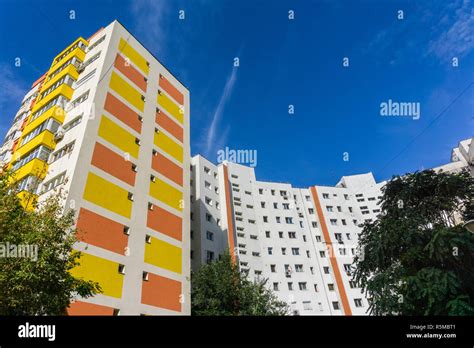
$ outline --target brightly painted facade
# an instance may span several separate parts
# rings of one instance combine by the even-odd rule
[[[66,193],[65,209],[74,209],[77,215],[77,227],[80,240],[76,248],[82,252],[81,265],[73,271],[74,275],[99,282],[104,292],[89,299],[78,299],[70,307],[69,314],[177,315],[190,313],[189,208],[189,170],[190,164],[189,133],[189,92],[167,69],[118,22],[114,21],[87,40],[79,37],[55,57],[48,72],[34,84],[17,116],[0,153],[5,167],[11,169],[21,188],[20,196],[25,198],[30,191],[39,205],[48,196],[61,190]],[[32,209],[33,198],[22,202]]]

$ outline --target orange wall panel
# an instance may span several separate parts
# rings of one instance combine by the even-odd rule
[[[182,142],[183,140],[183,130],[181,126],[180,126],[166,115],[162,112],[158,112],[156,115],[156,123],[161,127],[172,135],[177,139]]]
[[[112,115],[139,133],[141,133],[142,123],[139,121],[138,116],[139,114],[131,109],[124,103],[114,96],[108,92],[105,102],[104,109]]]
[[[148,273],[148,281],[143,281],[142,292],[142,298],[141,303],[180,312],[181,308],[180,298],[181,292],[181,282],[177,281],[151,273]]]
[[[80,208],[77,225],[77,231],[79,239],[84,242],[119,254],[124,254],[125,248],[128,244],[128,238],[124,233],[124,225],[88,210],[84,208]]]
[[[171,84],[171,82],[162,75],[160,75],[159,84],[159,86],[180,104],[183,105],[184,103],[184,97],[182,93],[175,87]]]
[[[75,316],[113,316],[114,309],[110,307],[79,301],[70,304],[69,308],[67,310],[68,315]]]
[[[171,237],[177,240],[182,241],[182,218],[179,217],[153,204],[153,210],[148,210],[147,221],[147,227],[162,233]]]
[[[147,87],[147,83],[143,75],[119,54],[117,54],[114,64],[114,67],[127,77],[131,81],[138,87],[143,91],[146,92]]]
[[[176,183],[181,186],[183,185],[183,169],[177,165],[161,154],[157,152],[156,155],[152,156],[152,162],[151,167],[153,169]]]
[[[106,172],[132,186],[136,185],[135,184],[135,180],[136,174],[132,169],[132,164],[129,160],[128,162],[125,157],[116,153],[100,143],[96,143],[95,146],[91,163],[98,168]]]

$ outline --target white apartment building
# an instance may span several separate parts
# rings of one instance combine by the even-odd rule
[[[313,186],[309,188],[294,188],[290,184],[257,181],[253,168],[234,163],[225,162],[216,166],[201,155],[191,158],[191,264],[194,272],[202,265],[217,258],[226,250],[230,250],[242,271],[246,272],[251,279],[268,279],[267,285],[282,300],[288,303],[293,313],[299,315],[367,315],[368,305],[366,297],[351,278],[351,263],[358,252],[357,245],[362,222],[375,220],[381,211],[378,203],[384,182],[377,183],[371,173],[343,177],[334,187],[324,186]],[[443,170],[461,169],[469,164],[458,155],[472,153],[472,140],[468,139],[461,142],[458,148],[453,150],[452,163],[447,165]]]

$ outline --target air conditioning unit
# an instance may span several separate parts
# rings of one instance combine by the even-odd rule
[[[54,140],[57,142],[63,139],[65,132],[65,130],[62,127],[58,128],[58,129],[54,135]]]
[[[76,69],[78,73],[82,73],[85,69],[86,65],[85,67],[84,63],[80,63],[77,68],[78,69]]]

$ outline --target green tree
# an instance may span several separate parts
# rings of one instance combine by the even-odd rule
[[[245,274],[240,272],[237,265],[232,259],[229,253],[225,253],[220,259],[201,267],[197,273],[192,275],[192,315],[205,316],[241,316],[245,315],[258,316],[270,316],[287,315],[289,311],[286,303],[279,301],[273,292],[266,287],[266,280],[254,282],[248,279]]]
[[[474,234],[469,232],[462,226],[464,221],[472,219],[473,205],[474,179],[465,171],[454,173],[435,172],[431,170],[393,177],[383,189],[381,208],[383,212],[375,222],[365,224],[359,239],[360,253],[355,259],[355,279],[368,294],[370,304],[369,311],[376,315],[474,315]]]
[[[0,246],[3,252],[0,256],[0,316],[9,315],[64,315],[73,297],[77,296],[88,297],[101,291],[99,285],[93,282],[75,278],[70,272],[78,263],[80,252],[74,250],[73,246],[77,239],[74,226],[74,212],[71,210],[64,214],[61,202],[62,194],[53,195],[35,210],[25,210],[21,204],[11,183],[11,177],[7,174],[0,174]],[[13,247],[26,246],[30,247],[28,257],[11,257],[6,251]]]

